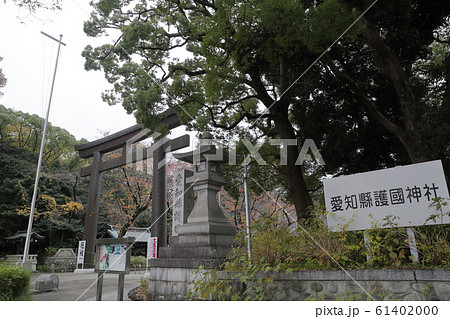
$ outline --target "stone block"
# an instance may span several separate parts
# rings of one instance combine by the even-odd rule
[[[168,268],[167,274],[168,272],[167,279],[168,281],[181,282],[185,282],[187,278],[186,273],[187,272],[185,269],[181,268]]]
[[[168,279],[168,270],[167,268],[157,267],[159,268],[155,268],[154,277],[156,280],[165,281]]]
[[[448,269],[419,269],[414,271],[415,276],[415,280],[420,281],[448,281],[450,280],[449,276],[449,272]]]
[[[450,282],[446,281],[448,282],[437,282],[433,283],[433,286],[436,293],[436,296],[441,300],[445,300],[449,301],[450,299]]]
[[[345,292],[349,291],[354,294],[357,293],[362,293],[363,291],[359,285],[362,285],[362,282],[357,282],[360,284],[358,285],[357,283],[353,282],[346,282],[345,284],[344,282],[343,288]]]
[[[368,282],[367,286],[367,290],[375,300],[382,300],[383,298],[386,294],[386,289],[384,283],[385,282]]]
[[[431,289],[430,285],[422,282],[414,282],[412,283],[411,284],[411,289],[415,292],[422,294],[430,290]]]
[[[286,291],[282,290],[278,290],[275,294],[275,301],[283,301],[287,299],[287,295]]]
[[[300,280],[296,280],[292,282],[291,289],[297,292],[303,292],[307,290],[308,286],[306,282],[298,281]]]
[[[231,249],[231,246],[195,246],[188,247],[178,246],[174,246],[160,251],[161,258],[165,258],[170,259],[170,258],[183,259],[222,259],[226,257]]]
[[[180,235],[171,237],[169,241],[170,247],[177,246],[210,246],[208,245],[217,246],[231,246],[234,242],[234,235],[212,234],[188,234],[186,235]]]
[[[417,293],[409,293],[403,297],[403,301],[423,301],[424,299],[422,295]]]
[[[335,282],[331,282],[326,285],[328,292],[333,293],[333,294],[338,292],[339,288],[338,284],[334,283]]]
[[[387,286],[387,291],[396,294],[403,294],[407,292],[409,288],[409,284],[408,282],[394,281],[395,282],[390,282]]]
[[[315,292],[321,292],[323,289],[323,284],[319,282],[312,282],[310,285],[311,290]]]
[[[299,298],[301,298],[301,294],[295,290],[291,289],[288,290],[289,300],[294,301],[298,301],[302,300]]]
[[[190,259],[168,258],[158,258],[149,260],[149,268],[151,269],[156,267],[169,268],[178,268],[197,269],[201,267],[205,269],[210,269],[219,267],[222,263],[224,259],[213,259],[209,258],[201,259]]]

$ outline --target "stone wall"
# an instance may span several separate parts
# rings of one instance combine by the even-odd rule
[[[264,299],[280,301],[285,300],[353,300],[403,300],[407,301],[436,300],[450,300],[450,270],[436,269],[425,270],[385,269],[378,270],[350,270],[346,272],[342,271],[301,271],[288,274],[282,273],[269,273],[261,275],[264,288]],[[230,274],[223,272],[219,274],[219,278],[224,279],[230,278]],[[255,283],[250,283],[246,288],[259,286]]]
[[[173,268],[151,267],[147,278],[149,283],[147,300],[159,301],[166,300],[187,300],[189,292],[193,287],[193,282],[204,272],[197,269],[189,268]]]
[[[4,260],[7,264],[11,265],[18,266],[22,265],[23,255],[7,255],[6,259]],[[35,272],[36,271],[37,261],[37,255],[35,254],[29,254],[28,256],[28,260],[25,266],[26,267],[28,267],[31,271]]]
[[[50,272],[73,272],[76,268],[76,255],[72,249],[64,248],[60,248],[57,252],[53,257],[46,257],[44,261],[44,265],[48,266]]]
[[[376,270],[324,271],[301,271],[289,273],[266,273],[258,275],[256,279],[261,278],[260,283],[256,282],[242,284],[232,273],[218,272],[218,278],[229,281],[234,288],[244,291],[252,287],[263,286],[264,300],[273,300],[277,301],[294,300],[371,300],[371,296],[374,300],[403,300],[407,301],[450,300],[450,270],[440,269],[407,270],[403,269],[381,269]],[[193,286],[193,281],[205,272],[187,268],[173,268],[155,267],[150,270],[148,300],[185,300],[189,291]]]

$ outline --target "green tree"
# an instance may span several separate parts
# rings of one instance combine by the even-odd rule
[[[300,167],[296,162],[304,138],[313,138],[324,153],[327,173],[340,174],[426,160],[444,155],[441,146],[448,152],[448,138],[440,132],[448,132],[448,115],[441,89],[434,85],[435,94],[429,94],[431,85],[448,76],[447,62],[440,64],[441,78],[429,73],[425,77],[418,70],[430,60],[434,40],[446,46],[445,26],[448,22],[449,1],[402,0],[394,3],[380,0],[352,29],[346,30],[374,1],[329,0],[319,1],[294,0],[244,1],[219,0],[215,1],[137,1],[130,5],[128,1],[102,0],[92,4],[94,10],[84,28],[87,35],[95,37],[103,36],[110,31],[117,39],[114,44],[95,47],[87,46],[83,53],[87,70],[103,70],[107,79],[114,87],[102,97],[111,104],[120,103],[142,123],[149,127],[158,122],[156,115],[167,106],[173,107],[186,124],[201,131],[219,129],[217,134],[223,138],[248,138],[265,145],[267,138],[298,139],[298,146],[287,145],[287,162],[282,165],[276,155],[271,163],[280,173],[280,183],[284,184],[296,209],[298,220],[308,216],[312,203],[310,191],[317,187],[305,180],[321,172],[320,167]],[[428,140],[436,122],[440,130],[432,142]]]
[[[72,147],[77,143],[76,139],[65,130],[50,125],[47,137],[47,142],[40,179],[36,211],[35,226],[47,239],[47,245],[66,246],[72,246],[75,239],[80,237],[83,219],[82,204],[86,202],[88,186],[78,175],[78,168],[82,163]],[[11,110],[0,105],[0,252],[5,252],[4,237],[11,235],[17,230],[25,230],[27,225],[34,185],[34,181],[37,163],[41,130],[43,119],[37,116]]]
[[[87,46],[82,54],[86,59],[85,69],[103,70],[107,79],[114,84],[114,89],[104,94],[104,99],[112,104],[121,102],[128,112],[134,112],[138,120],[148,127],[159,120],[153,116],[167,106],[174,107],[182,120],[200,130],[211,130],[215,128],[226,130],[241,129],[247,125],[255,132],[254,136],[269,136],[284,139],[295,139],[299,137],[290,117],[290,111],[296,98],[293,90],[289,90],[290,86],[315,58],[307,49],[304,43],[310,36],[308,31],[312,20],[318,25],[320,17],[329,14],[332,8],[337,10],[328,21],[332,27],[323,39],[333,38],[352,22],[353,16],[334,0],[324,1],[322,10],[314,10],[312,1],[289,0],[285,1],[170,1],[138,2],[131,8],[126,1],[103,0],[93,4],[94,10],[89,21],[85,23],[85,33],[90,36],[99,36],[110,30],[120,31],[120,36],[114,45],[105,45],[95,48]],[[306,186],[301,167],[295,164],[299,153],[299,146],[288,146],[287,164],[279,166],[299,219],[304,218],[309,214],[312,202]],[[183,59],[175,55],[185,49],[187,56]]]
[[[443,78],[424,71],[424,66],[436,58],[436,40],[447,47],[446,53],[442,52],[441,59],[448,54],[448,38],[450,7],[449,1],[439,1],[403,0],[394,2],[380,1],[361,18],[361,33],[353,43],[341,44],[322,59],[322,64],[344,84],[343,90],[351,93],[346,99],[357,101],[363,114],[370,120],[381,126],[398,140],[406,151],[410,162],[415,163],[435,158],[440,147],[435,143],[436,139],[429,140],[430,132],[437,128],[431,128],[430,124],[440,122],[438,127],[444,127],[448,119],[448,111],[439,96],[443,91]],[[351,10],[362,12],[372,1],[342,1]],[[436,122],[436,117],[444,120]]]
[[[39,9],[52,10],[60,10],[61,8],[61,0],[52,0],[48,1],[34,0],[12,0],[13,3],[19,7],[25,8],[29,10],[31,12],[37,12],[35,11]],[[5,4],[9,0],[4,0]]]
[[[1,68],[0,69],[0,88],[1,88],[5,87],[7,80]],[[3,59],[2,56],[1,58],[0,56],[0,63]],[[1,93],[0,91],[0,98],[3,94],[2,91]]]
[[[44,119],[34,114],[30,114],[12,110],[0,105],[0,139],[22,148],[26,149],[34,153],[38,153],[40,146],[43,131]],[[83,141],[77,141],[74,136],[64,129],[54,126],[49,123],[47,131],[45,147],[43,155],[44,162],[49,165],[66,165],[71,169],[79,163],[77,155],[74,151],[73,146]]]

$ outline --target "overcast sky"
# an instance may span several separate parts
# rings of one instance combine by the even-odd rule
[[[136,124],[134,116],[127,114],[121,105],[111,106],[101,100],[101,93],[110,86],[104,78],[103,72],[97,71],[84,71],[84,60],[81,56],[81,52],[87,44],[99,43],[97,39],[86,37],[83,31],[83,22],[89,19],[90,8],[88,0],[63,0],[63,11],[40,11],[33,17],[29,16],[27,11],[10,4],[5,4],[0,0],[0,56],[4,58],[0,65],[7,79],[7,85],[1,90],[4,94],[0,99],[0,105],[44,117],[47,108],[58,43],[42,35],[41,31],[59,39],[59,34],[63,35],[62,41],[68,45],[62,47],[56,78],[52,101],[49,121],[54,125],[64,128],[78,139],[85,138],[91,141],[101,136],[100,132],[108,131],[112,133]],[[110,39],[105,39],[101,41],[113,41]]]

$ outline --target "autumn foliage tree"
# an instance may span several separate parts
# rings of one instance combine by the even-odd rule
[[[86,203],[88,186],[79,176],[78,171],[82,162],[74,151],[73,147],[78,141],[73,136],[63,129],[49,125],[43,164],[39,184],[35,220],[35,229],[46,237],[46,244],[58,247],[73,247],[75,241],[81,238],[84,212],[82,203]],[[36,115],[32,115],[6,108],[0,105],[0,253],[4,252],[4,237],[12,235],[16,230],[26,230],[29,216],[38,156],[40,139],[44,120]]]
[[[119,237],[122,237],[130,227],[136,225],[136,220],[140,218],[142,226],[150,226],[150,220],[148,212],[144,217],[140,216],[148,210],[151,205],[151,198],[152,182],[150,173],[151,171],[151,159],[131,165],[127,165],[104,173],[103,177],[101,215],[104,223],[107,223],[117,228],[119,232]],[[121,151],[111,152],[107,157],[110,159],[121,156]]]

